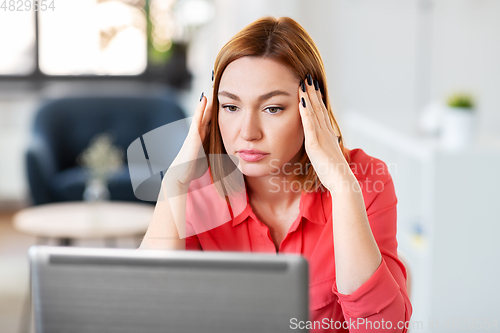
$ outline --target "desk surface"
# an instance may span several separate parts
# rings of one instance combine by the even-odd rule
[[[91,203],[83,202],[70,202],[47,204],[24,209],[14,215],[13,219],[14,227],[21,232],[40,237],[81,239],[116,237],[126,237],[140,234],[146,231],[152,217],[154,207],[148,204],[112,201]]]

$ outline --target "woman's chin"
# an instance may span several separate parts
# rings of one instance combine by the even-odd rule
[[[263,164],[259,165],[255,163],[250,163],[243,161],[237,166],[240,171],[244,176],[251,177],[256,177],[256,178],[270,175],[271,171],[272,171],[270,167],[267,165]]]

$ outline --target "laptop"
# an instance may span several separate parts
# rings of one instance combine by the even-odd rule
[[[136,333],[169,332],[178,333],[215,332],[219,333],[270,332],[305,332],[290,324],[308,320],[308,268],[306,259],[297,255],[231,252],[175,251],[44,246],[34,245],[29,250],[32,298],[35,328],[37,333],[98,332]]]

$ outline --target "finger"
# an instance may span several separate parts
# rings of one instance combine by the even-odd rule
[[[319,86],[319,82],[315,79],[313,79],[313,83],[314,91],[312,92],[308,89],[309,96],[315,111],[316,109],[318,114],[317,116],[321,126],[328,129],[329,132],[337,138],[337,142],[340,135],[333,124],[333,120],[331,118],[328,110],[323,102],[322,93]]]
[[[207,105],[207,99],[204,95],[204,93],[201,94],[200,100],[198,104],[195,112],[193,116],[193,118],[189,131],[191,135],[195,135],[202,137],[204,137],[204,132],[206,127],[204,124]]]
[[[310,115],[311,121],[314,127],[315,131],[317,131],[321,130],[321,126],[313,106],[312,106],[308,93],[308,86],[307,79],[306,79],[303,86],[300,87],[302,88],[306,87],[304,93],[302,89],[299,93],[299,98],[304,98],[306,106],[306,109]]]
[[[208,100],[208,98],[204,96],[201,98],[206,100],[206,106],[205,106],[203,115],[202,124],[205,126],[209,126],[212,118],[212,114],[213,110],[212,105],[212,99]]]
[[[331,118],[330,118],[328,109],[327,109],[325,104],[324,104],[321,91],[319,87],[319,84],[317,80],[314,80],[314,84],[315,90],[314,95],[315,97],[313,98],[323,112],[324,116],[325,125],[329,130],[332,133],[336,134],[332,125]]]
[[[317,92],[315,88],[315,82],[318,82],[308,73],[306,79],[307,84],[306,88],[306,92],[308,96],[311,103],[312,108],[315,114],[319,124],[321,128],[325,129],[329,128],[327,126],[325,117],[326,115],[324,111],[326,108],[322,102],[322,100],[318,100],[317,96]]]
[[[207,100],[203,92],[198,103],[193,119],[194,118],[193,120],[195,124],[200,125],[203,119],[203,115],[207,102]]]
[[[314,116],[307,108],[307,103],[308,103],[304,97],[304,95],[301,90],[299,93],[299,110],[303,124],[305,139],[308,144],[312,140],[317,140],[316,131],[316,127],[318,126],[315,122]]]

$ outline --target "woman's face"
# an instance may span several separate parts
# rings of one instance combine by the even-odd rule
[[[281,175],[283,169],[287,170],[301,159],[301,149],[304,139],[304,134],[299,109],[299,96],[298,91],[300,82],[286,66],[272,59],[246,56],[232,62],[227,66],[221,78],[218,94],[219,106],[219,125],[222,138],[227,153],[238,157],[240,170],[245,176],[260,177],[271,175]],[[245,149],[259,150],[267,155],[257,161],[253,160],[263,155],[245,154],[240,151]]]

